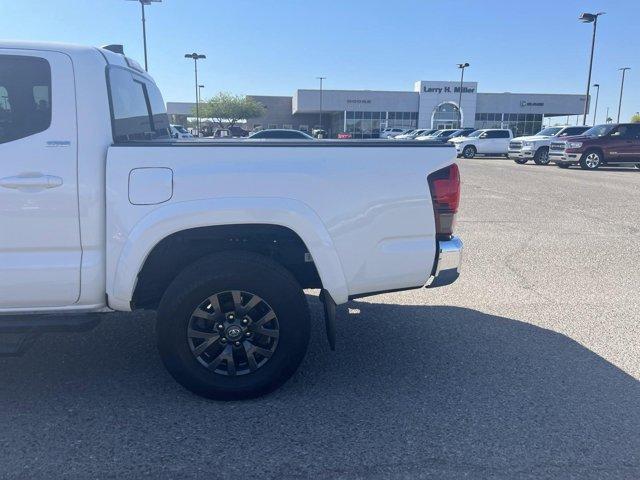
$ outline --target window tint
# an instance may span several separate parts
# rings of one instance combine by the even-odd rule
[[[568,136],[572,136],[579,135],[584,132],[589,128],[585,127],[568,127],[563,130],[559,136],[561,137]]]
[[[487,134],[488,135],[484,138],[509,138],[509,133],[505,130],[491,130],[486,132]]]
[[[635,124],[633,125],[629,125],[627,126],[627,130],[624,138],[640,139],[640,124]]]
[[[620,138],[633,139],[638,138],[638,134],[640,133],[640,126],[632,125],[620,125],[610,136]]]
[[[135,76],[129,71],[121,68],[111,68],[109,72],[114,134],[115,143],[133,140],[146,140],[158,138],[169,138],[169,122],[161,95],[156,86],[150,83],[145,82],[141,77]]]
[[[44,58],[0,55],[0,143],[5,143],[30,136],[48,129],[51,123],[51,72],[49,63]]]

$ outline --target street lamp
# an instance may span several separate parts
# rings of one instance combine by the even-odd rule
[[[585,23],[593,23],[593,29],[591,49],[589,68],[586,94],[584,111],[583,120],[583,125],[586,125],[586,120],[589,107],[589,97],[591,81],[592,69],[594,52],[596,33],[597,25],[597,21],[599,16],[605,14],[605,12],[599,12],[594,14],[590,13],[583,13],[579,16],[579,20]]]
[[[593,124],[595,127],[596,123],[596,117],[597,113],[598,101],[600,85],[596,83],[597,84],[593,84],[593,87],[597,89],[595,104],[594,111],[593,120]]]
[[[199,89],[198,76],[197,61],[200,59],[206,59],[206,55],[199,54],[194,52],[190,54],[184,54],[185,58],[192,59],[194,60],[195,82],[196,107],[196,123],[197,133],[199,137],[200,135],[199,107]]]
[[[625,74],[627,70],[630,70],[630,67],[624,67],[617,70],[622,71],[622,75],[620,92],[619,103],[617,118],[617,123],[621,122],[620,121],[621,110],[623,93]]]
[[[142,17],[143,37],[144,51],[145,71],[148,71],[147,48],[146,27],[145,6],[150,5],[153,3],[159,3],[163,0],[127,0],[130,1],[135,1],[141,3]]]
[[[461,69],[461,76],[459,92],[458,113],[459,120],[459,124],[458,128],[462,128],[462,122],[461,103],[463,87],[464,72],[465,68],[469,67],[471,65],[468,63],[461,63],[456,65],[459,67],[457,68]]]
[[[328,77],[320,76],[315,78],[319,80],[320,85],[319,96],[319,122],[320,130],[323,130],[323,81]]]

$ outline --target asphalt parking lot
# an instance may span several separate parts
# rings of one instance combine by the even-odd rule
[[[89,333],[43,336],[23,358],[0,359],[0,476],[11,478],[185,478],[439,478],[545,478],[576,479],[640,478],[640,170],[609,167],[596,172],[531,165],[519,166],[506,159],[462,160],[463,200],[457,229],[467,248],[463,275],[454,286],[369,297],[340,308],[337,352],[330,352],[323,334],[320,303],[309,293],[315,323],[310,351],[299,372],[283,388],[266,398],[236,403],[217,403],[199,398],[183,390],[163,369],[156,351],[152,314],[115,315]]]

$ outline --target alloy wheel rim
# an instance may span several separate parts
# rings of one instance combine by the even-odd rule
[[[540,162],[545,165],[549,163],[549,156],[548,152],[542,152],[540,158]]]
[[[594,168],[599,165],[600,160],[598,155],[594,153],[592,153],[586,156],[586,163],[589,168]]]
[[[473,152],[472,148],[468,147],[466,147],[463,152],[465,157],[468,158],[472,157],[473,153]]]
[[[236,376],[250,374],[263,367],[273,355],[278,345],[279,335],[279,322],[273,309],[264,299],[253,293],[237,290],[231,290],[213,294],[203,300],[191,314],[187,328],[187,339],[191,352],[201,365],[216,374],[228,376]]]

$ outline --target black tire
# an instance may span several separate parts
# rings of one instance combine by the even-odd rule
[[[264,256],[247,252],[223,252],[204,257],[182,271],[171,284],[163,296],[158,311],[157,329],[159,350],[164,365],[177,382],[198,395],[219,400],[234,400],[258,397],[276,389],[292,376],[305,356],[310,334],[310,315],[304,292],[291,273],[279,264]],[[240,305],[247,305],[255,295],[263,301],[242,313],[242,322],[250,322],[244,333],[252,338],[238,337],[239,342],[230,342],[233,323],[225,331],[220,321],[240,323],[240,313],[234,319],[229,312],[234,311],[235,297],[229,302],[233,292],[241,292]],[[220,337],[199,355],[193,351],[194,339],[199,339],[186,331],[201,319],[207,326],[197,328],[200,334],[204,329],[209,337],[201,343],[212,340],[217,328],[222,328]],[[251,317],[259,317],[270,310],[275,314],[277,337],[273,330]],[[205,302],[214,297],[219,300],[220,310],[214,309],[211,304],[206,317],[194,314],[202,311]],[[253,362],[249,362],[249,347],[262,341],[267,345],[259,345],[263,352],[272,347],[271,355],[264,356],[258,351],[250,353]],[[205,360],[213,357],[216,366],[207,368]],[[257,332],[266,330],[272,332],[266,337]],[[220,373],[219,368],[228,371]],[[244,365],[244,373],[239,369]]]
[[[534,162],[538,165],[548,165],[550,161],[549,154],[549,148],[547,147],[540,147],[536,152],[534,156]]]
[[[589,150],[583,154],[580,160],[580,165],[582,169],[587,170],[596,170],[604,163],[604,159],[602,153],[597,150]]]
[[[567,169],[569,168],[571,164],[569,163],[562,162],[558,162],[556,163],[559,168]]]
[[[527,163],[528,161],[528,159],[524,158],[517,158],[513,160],[515,161],[514,162],[518,164],[523,165]]]
[[[467,159],[473,159],[477,152],[476,148],[472,145],[468,145],[466,146],[465,146],[462,152],[462,156]]]
[[[640,163],[635,164],[635,167],[638,169],[640,169]]]

